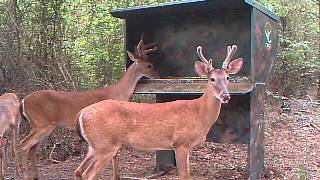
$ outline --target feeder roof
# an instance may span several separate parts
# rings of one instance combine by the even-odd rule
[[[279,17],[269,10],[253,0],[185,0],[187,1],[172,2],[166,3],[162,3],[155,5],[138,6],[134,7],[124,8],[113,10],[112,9],[111,14],[115,17],[125,19],[130,17],[139,16],[165,16],[183,14],[187,14],[201,12],[206,12],[214,10],[227,10],[249,8],[255,8],[277,21],[279,20]]]

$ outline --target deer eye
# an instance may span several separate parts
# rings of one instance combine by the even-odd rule
[[[147,67],[151,69],[152,67],[153,69],[153,65],[149,64]]]
[[[215,79],[213,78],[209,79],[212,81],[215,81]]]

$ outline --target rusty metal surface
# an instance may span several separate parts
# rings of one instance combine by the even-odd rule
[[[196,47],[201,44],[204,48],[204,55],[209,58],[213,58],[214,68],[220,68],[226,55],[226,46],[234,44],[238,45],[238,50],[233,58],[241,57],[245,60],[242,70],[236,75],[251,79],[251,40],[250,42],[251,34],[251,8],[246,9],[221,11],[203,12],[173,16],[157,17],[153,17],[147,16],[139,18],[126,19],[126,46],[128,50],[132,50],[139,40],[140,34],[144,33],[145,43],[157,42],[158,52],[150,54],[150,59],[154,64],[155,68],[159,71],[161,78],[184,77],[198,77],[194,71],[194,64],[198,59],[196,51]],[[127,66],[132,62],[127,58]]]
[[[252,33],[252,60],[253,66],[252,73],[253,81],[258,82],[265,82],[268,76],[272,66],[273,62],[276,57],[278,45],[278,25],[277,21],[273,20],[266,15],[254,8],[253,12]]]
[[[177,93],[184,94],[203,94],[206,88],[207,80],[205,79],[165,79],[149,80],[145,79],[145,80],[140,81],[136,87],[135,92],[135,93],[140,94],[163,94],[161,93],[169,94],[173,94]],[[247,82],[243,81],[237,82],[233,82],[231,81],[228,86],[229,92],[232,94],[244,94],[250,92],[254,87],[254,83]]]
[[[264,165],[264,128],[265,124],[264,117],[264,104],[265,90],[265,86],[262,84],[257,84],[254,90],[251,94],[251,98],[250,119],[250,141],[248,157],[249,165],[249,169],[250,179],[259,179],[259,174],[263,171]]]
[[[160,73],[161,78],[174,78],[197,77],[194,71],[194,63],[198,58],[195,50],[198,45],[203,45],[205,57],[214,59],[214,68],[220,68],[226,53],[226,46],[232,44],[238,45],[238,51],[234,57],[242,57],[244,61],[243,69],[239,72],[238,76],[245,77],[254,82],[265,82],[271,69],[273,61],[276,57],[278,45],[277,21],[264,14],[260,11],[256,9],[243,9],[241,10],[229,10],[223,11],[203,12],[195,14],[187,14],[174,16],[154,17],[145,16],[140,18],[126,19],[126,45],[127,49],[132,50],[139,40],[140,34],[144,33],[146,43],[152,42],[156,42],[158,47],[158,52],[150,54],[150,58],[156,68]],[[128,59],[125,65],[129,66],[132,62]]]

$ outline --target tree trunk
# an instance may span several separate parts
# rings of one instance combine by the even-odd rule
[[[317,96],[317,97],[320,102],[320,70],[318,69],[317,77],[318,81]],[[319,12],[318,17],[318,21],[319,31],[320,29],[320,0],[318,0],[318,14]],[[318,33],[318,47],[319,45],[318,49],[319,47],[318,52],[318,62],[320,59],[320,33]]]
[[[281,88],[282,90],[282,96],[288,97],[289,95],[289,87],[286,82],[288,78],[288,61],[286,56],[282,57],[284,58],[281,58],[282,65],[281,66],[282,72],[281,79],[283,87]],[[282,17],[280,18],[282,29],[282,34],[284,37],[286,32],[287,26],[287,17]],[[284,42],[280,43],[280,48],[283,50],[288,48],[288,43],[283,41]]]

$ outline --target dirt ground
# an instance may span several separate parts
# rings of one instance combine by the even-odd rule
[[[320,113],[319,104],[313,104],[306,101],[294,100],[288,108],[282,109],[272,106],[267,106],[265,117],[266,118],[265,141],[265,170],[260,179],[320,179]],[[192,149],[190,158],[192,178],[196,180],[217,179],[248,179],[246,171],[247,149],[247,145],[219,144],[207,142]],[[118,154],[120,170],[122,176],[146,177],[154,173],[155,162],[155,153],[137,151],[124,146]],[[55,163],[44,160],[40,161],[40,166],[41,179],[51,180],[66,179],[73,179],[73,173],[76,168],[84,157],[73,157],[61,163]],[[100,179],[111,179],[111,162],[106,168]],[[157,179],[167,180],[178,179],[176,171]],[[6,180],[14,177],[11,163],[6,171]]]

